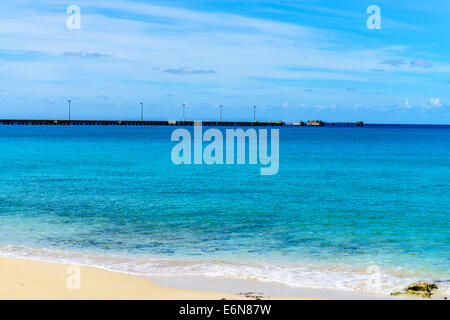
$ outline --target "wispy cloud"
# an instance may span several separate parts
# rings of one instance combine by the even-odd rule
[[[427,68],[432,66],[433,65],[429,62],[421,59],[416,59],[410,62],[410,64],[411,67],[418,67]]]
[[[90,59],[105,58],[109,58],[114,56],[109,54],[104,54],[95,52],[91,53],[87,52],[65,52],[61,55],[68,57],[77,57],[85,59]]]
[[[431,106],[436,107],[442,107],[442,104],[440,98],[436,98],[432,97],[431,99],[430,97],[430,102]]]
[[[409,98],[407,98],[404,103],[403,106],[404,108],[409,109],[411,108],[411,106]]]
[[[392,59],[387,59],[382,61],[381,64],[383,64],[395,66],[400,66],[405,65],[407,64],[405,60],[403,59],[394,59],[390,58]]]
[[[448,107],[449,106],[442,102],[440,98],[435,97],[431,97],[428,101],[425,101],[414,103],[411,102],[410,98],[405,99],[405,100],[402,104],[396,105],[396,109],[412,110],[416,110],[420,109],[425,110],[437,110]]]
[[[195,69],[187,67],[182,67],[184,68],[172,69],[167,69],[163,71],[170,74],[181,75],[185,75],[204,74],[214,74],[218,72],[211,70]]]
[[[389,65],[397,67],[404,66],[408,64],[406,60],[402,58],[392,58],[381,61],[380,64]],[[433,66],[433,64],[429,62],[422,59],[414,59],[409,62],[409,66],[413,68],[416,67],[424,68],[428,68]]]

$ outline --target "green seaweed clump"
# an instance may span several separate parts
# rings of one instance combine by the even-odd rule
[[[434,290],[439,289],[437,285],[433,283],[413,283],[403,290],[404,291],[390,293],[392,296],[405,295],[420,296],[418,297],[430,298],[432,294],[432,290]]]

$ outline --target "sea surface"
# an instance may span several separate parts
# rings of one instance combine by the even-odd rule
[[[262,176],[258,165],[174,165],[171,160],[171,150],[176,143],[169,140],[175,127],[74,126],[0,126],[0,255],[85,264],[147,276],[170,275],[217,276],[283,283],[295,287],[330,288],[387,294],[414,281],[433,281],[448,294],[450,285],[450,126],[418,126],[368,125],[363,128],[309,127],[280,127],[280,162],[278,175]]]

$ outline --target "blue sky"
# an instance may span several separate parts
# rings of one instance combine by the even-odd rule
[[[113,119],[139,119],[141,101],[145,102],[146,119],[181,119],[181,104],[187,103],[187,119],[218,120],[219,104],[224,104],[224,120],[253,120],[253,105],[257,105],[257,119],[262,120],[279,120],[292,121],[314,119],[329,121],[350,121],[361,120],[374,123],[425,123],[450,124],[450,4],[449,0],[425,1],[302,1],[298,0],[238,1],[233,0],[209,1],[80,0],[76,1],[48,0],[35,1],[13,0],[0,3],[0,118],[67,118],[67,99],[72,99],[72,118]],[[381,10],[381,30],[369,30],[366,25],[368,5],[377,4]],[[66,26],[68,5],[78,5],[81,9],[81,30],[69,30]]]

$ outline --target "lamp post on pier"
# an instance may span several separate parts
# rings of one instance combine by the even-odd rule
[[[71,121],[71,100],[68,100],[68,120]]]

